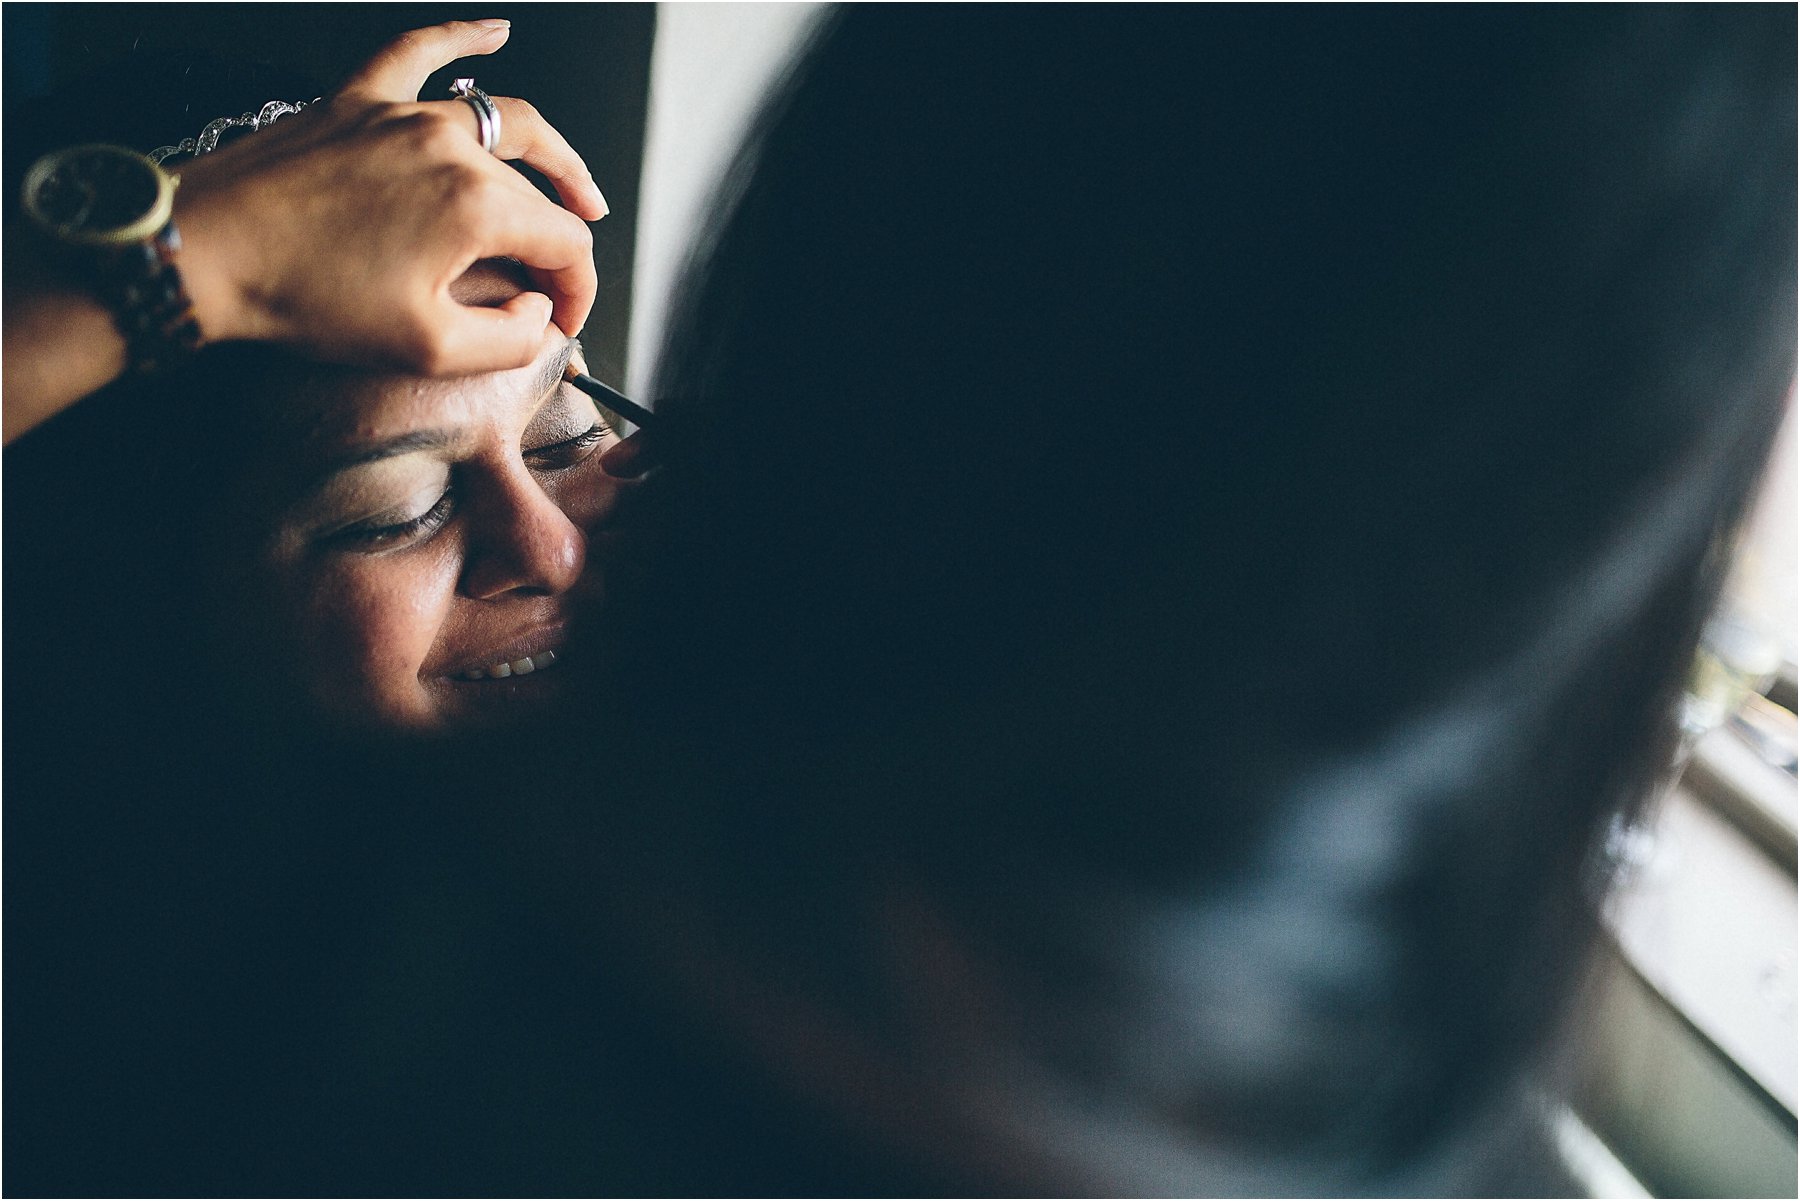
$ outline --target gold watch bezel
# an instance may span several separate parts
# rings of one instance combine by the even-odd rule
[[[102,143],[88,143],[59,150],[43,156],[30,168],[24,182],[22,204],[26,215],[41,229],[61,243],[92,248],[115,248],[144,243],[159,233],[172,217],[177,179],[145,155],[121,146]],[[78,230],[50,221],[38,209],[37,198],[44,184],[70,159],[97,152],[123,156],[139,164],[157,180],[157,192],[149,208],[141,215],[124,225],[101,230]]]

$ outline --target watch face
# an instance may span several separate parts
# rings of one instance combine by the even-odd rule
[[[145,157],[120,147],[94,145],[77,147],[47,156],[34,165],[26,180],[24,202],[27,213],[62,240],[91,245],[125,244],[149,239],[167,223],[172,207],[173,181]]]

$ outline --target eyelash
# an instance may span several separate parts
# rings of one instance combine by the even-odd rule
[[[363,549],[377,549],[391,543],[412,538],[423,533],[434,532],[446,522],[454,506],[454,489],[447,489],[427,512],[411,520],[391,525],[371,527],[354,527],[340,532],[333,540],[341,544]]]
[[[454,507],[454,489],[447,489],[428,511],[409,521],[383,526],[349,528],[334,536],[334,542],[359,549],[379,549],[393,543],[410,540],[422,534],[434,533],[446,523]],[[552,463],[540,469],[554,471],[565,470],[576,465],[612,431],[609,425],[602,420],[586,431],[571,438],[526,452],[524,457],[530,460],[541,460],[560,454],[571,456],[568,461]]]
[[[526,452],[523,457],[529,460],[542,460],[560,453],[570,457],[566,461],[551,464],[545,470],[564,470],[577,464],[611,432],[610,426],[602,419],[586,431],[571,438]]]

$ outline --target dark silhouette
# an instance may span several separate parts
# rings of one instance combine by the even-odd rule
[[[1716,584],[1716,557],[1759,473],[1794,369],[1794,14],[1763,9],[849,9],[760,123],[678,309],[660,373],[663,537],[641,588],[614,611],[625,724],[594,817],[609,853],[612,914],[698,1028],[742,1049],[749,1087],[833,1114],[882,1165],[893,1155],[964,1193],[1546,1192],[1566,1188],[1531,1147],[1530,1090],[1557,1084],[1545,1060],[1589,943],[1605,821],[1643,797],[1666,751],[1670,706]]]

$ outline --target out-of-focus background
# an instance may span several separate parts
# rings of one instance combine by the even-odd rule
[[[1620,881],[1607,907],[1608,940],[1572,1053],[1578,1082],[1569,1098],[1552,1099],[1561,1148],[1594,1196],[1792,1196],[1796,1194],[1796,774],[1796,443],[1791,410],[1763,496],[1743,539],[1738,570],[1698,660],[1683,715],[1690,741],[1684,768],[1643,822],[1614,832]],[[293,64],[330,87],[379,44],[402,30],[453,18],[509,17],[513,36],[499,55],[435,75],[425,96],[440,95],[452,75],[471,74],[491,93],[527,97],[582,151],[613,209],[595,231],[600,296],[584,338],[595,374],[649,398],[665,306],[708,210],[708,200],[770,81],[778,77],[823,11],[815,4],[350,5],[14,4],[4,8],[4,99],[9,103],[43,93],[125,56],[197,49]],[[167,141],[191,135],[218,113],[195,113],[191,128],[167,130]]]

